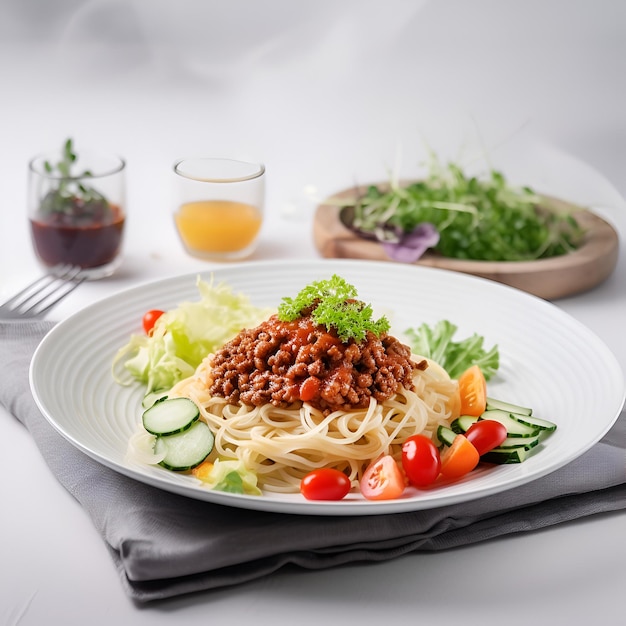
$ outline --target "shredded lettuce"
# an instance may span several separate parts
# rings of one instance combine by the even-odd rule
[[[247,469],[241,460],[221,460],[217,459],[206,476],[202,478],[203,482],[211,489],[231,493],[235,493],[251,495],[261,495],[261,491],[257,486],[257,477],[255,473]]]
[[[447,320],[441,320],[432,327],[424,323],[417,328],[405,330],[411,348],[414,353],[433,360],[446,370],[452,379],[456,379],[469,367],[476,364],[480,367],[486,380],[491,379],[499,367],[499,352],[497,344],[487,351],[484,346],[484,338],[476,333],[461,341],[452,341],[458,327]]]
[[[177,308],[167,311],[158,319],[150,336],[143,334],[133,334],[126,345],[119,350],[114,359],[113,370],[115,377],[120,383],[138,381],[145,384],[147,393],[169,389],[179,381],[191,375],[206,356],[222,346],[244,328],[256,326],[269,316],[274,310],[254,307],[245,295],[233,292],[231,287],[221,283],[216,286],[197,277],[197,286],[200,296],[199,301],[181,303]],[[123,364],[124,378],[115,372]]]

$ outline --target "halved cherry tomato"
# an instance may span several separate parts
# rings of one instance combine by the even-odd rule
[[[486,381],[482,371],[479,366],[475,364],[462,373],[458,379],[460,399],[460,411],[461,415],[480,416],[486,409],[487,392]]]
[[[470,428],[466,431],[465,436],[474,446],[477,450],[480,456],[500,445],[507,438],[507,428],[502,424],[494,420],[487,419],[483,420],[479,420],[471,425]]]
[[[405,478],[400,468],[394,458],[389,455],[383,455],[371,463],[365,471],[360,481],[360,487],[362,495],[366,498],[372,500],[384,500],[399,498],[405,488]]]
[[[480,460],[480,456],[477,450],[471,442],[463,434],[458,434],[454,439],[452,444],[449,448],[445,449],[441,456],[441,474],[446,478],[455,479],[465,475],[474,469]]]
[[[301,481],[300,490],[303,496],[309,500],[340,500],[345,497],[350,490],[351,486],[350,479],[342,472],[333,468],[322,468],[309,472]]]
[[[441,461],[439,451],[431,439],[424,435],[418,434],[410,437],[406,440],[402,446],[402,465],[409,482],[416,487],[424,487],[429,485],[434,482],[440,473],[441,465]]]
[[[159,310],[151,310],[145,313],[142,321],[144,330],[149,336],[152,332],[156,322],[164,313],[164,311]]]

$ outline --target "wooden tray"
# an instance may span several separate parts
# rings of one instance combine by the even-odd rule
[[[589,290],[609,277],[617,264],[619,244],[618,235],[611,225],[595,214],[583,209],[578,209],[574,215],[586,232],[584,242],[576,251],[566,255],[534,261],[502,262],[457,260],[443,257],[427,252],[416,264],[466,273],[500,282],[549,300],[556,299]],[[348,201],[366,190],[367,185],[342,191],[325,200],[316,210],[313,225],[314,244],[324,258],[351,258],[393,262],[388,257],[379,243],[358,236],[344,225],[339,216],[341,200]],[[550,198],[550,203],[572,208],[578,208],[561,200]]]

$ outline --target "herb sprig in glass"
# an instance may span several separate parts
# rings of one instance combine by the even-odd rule
[[[50,214],[61,220],[76,222],[87,221],[101,221],[111,215],[112,210],[109,202],[103,194],[85,182],[94,175],[88,170],[74,172],[73,167],[78,158],[73,146],[73,142],[70,138],[65,141],[62,149],[60,158],[56,163],[52,163],[48,160],[44,161],[43,166],[51,186],[42,197],[38,209],[43,213]]]

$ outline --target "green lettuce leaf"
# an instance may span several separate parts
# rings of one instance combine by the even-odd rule
[[[497,344],[487,350],[484,346],[484,337],[475,334],[461,341],[454,341],[453,339],[458,327],[447,320],[441,320],[433,326],[423,324],[417,328],[409,329],[405,332],[411,348],[414,353],[433,360],[446,370],[452,379],[456,379],[469,367],[476,364],[480,367],[486,380],[491,379],[499,367],[499,352]]]

